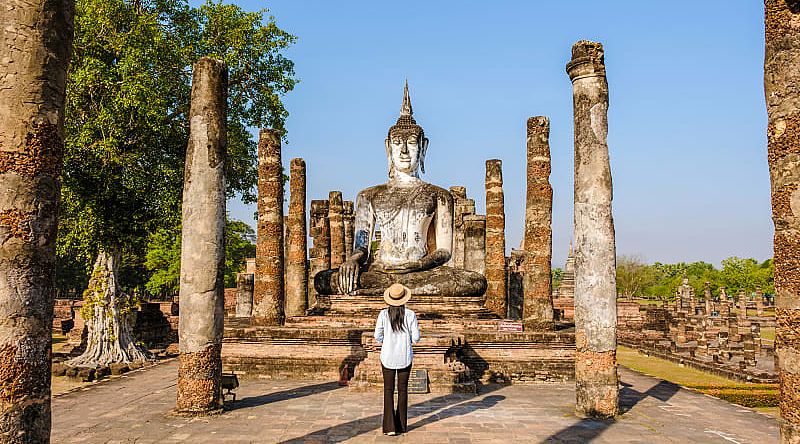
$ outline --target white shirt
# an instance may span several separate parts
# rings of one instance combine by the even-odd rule
[[[420,332],[418,326],[418,322],[415,312],[405,307],[404,324],[405,328],[404,331],[395,332],[392,328],[388,313],[388,309],[383,309],[378,316],[374,332],[374,336],[378,343],[382,343],[380,358],[383,366],[389,369],[402,369],[411,365],[413,360],[413,354],[412,343],[417,343],[420,339]]]

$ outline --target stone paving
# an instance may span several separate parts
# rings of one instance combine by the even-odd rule
[[[478,395],[410,395],[409,432],[402,437],[387,437],[380,434],[381,393],[356,393],[335,384],[303,381],[244,381],[237,391],[238,401],[222,415],[210,418],[183,419],[167,416],[175,404],[176,361],[172,361],[54,398],[52,443],[284,443],[288,444],[311,443],[536,443],[540,442],[591,443],[769,443],[778,441],[778,422],[772,417],[621,368],[623,416],[614,423],[581,419],[574,417],[574,387],[569,384],[552,384],[533,386],[485,386]]]

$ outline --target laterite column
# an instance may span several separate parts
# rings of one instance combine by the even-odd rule
[[[485,188],[486,192],[486,243],[485,274],[487,282],[486,299],[486,307],[499,316],[505,318],[507,314],[506,289],[505,242],[505,221],[502,164],[501,159],[486,160]]]
[[[552,231],[552,207],[553,191],[549,181],[551,169],[549,141],[550,124],[547,116],[530,117],[527,122],[527,186],[524,243],[525,258],[523,264],[523,323],[526,328],[534,330],[549,330],[554,328],[551,279]]]
[[[209,58],[202,58],[193,66],[192,92],[189,119],[190,132],[186,160],[182,208],[181,270],[180,277],[179,362],[176,412],[185,415],[205,415],[222,409],[221,382],[221,346],[223,334],[224,304],[225,231],[226,223],[225,162],[227,147],[226,117],[228,70],[223,62]]]
[[[330,241],[330,228],[328,216],[329,208],[329,204],[327,200],[312,200],[310,208],[310,235],[313,241],[313,246],[309,252],[310,259],[309,282],[308,289],[309,293],[309,307],[314,307],[318,301],[318,296],[314,288],[313,281],[317,273],[331,268]]]
[[[253,322],[262,325],[281,325],[284,321],[284,291],[283,198],[283,172],[281,162],[281,145],[280,136],[276,131],[269,129],[262,129],[259,135],[258,152],[258,219],[256,253],[256,268],[254,282]]]
[[[344,262],[345,248],[345,234],[343,216],[343,203],[341,191],[331,191],[329,194],[329,210],[330,238],[331,246],[330,250],[331,254],[331,268],[336,269]]]
[[[605,73],[603,46],[599,42],[579,41],[572,47],[572,58],[566,68],[573,85],[575,170],[574,187],[575,287],[576,394],[578,414],[607,419],[616,416],[618,409],[618,379],[616,365],[616,310],[615,235],[611,209],[612,186],[607,137],[608,86]]]
[[[300,158],[293,158],[290,163],[290,198],[287,223],[287,235],[286,293],[286,316],[303,316],[308,308],[307,301],[308,286],[307,257],[306,202],[306,165],[304,160]]]

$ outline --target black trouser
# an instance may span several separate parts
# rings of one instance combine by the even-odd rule
[[[382,366],[384,388],[383,433],[395,432],[400,433],[405,433],[407,426],[408,394],[408,383],[411,369],[411,365],[402,369],[389,369]],[[394,398],[395,376],[397,373],[397,383],[398,401],[397,410],[394,409]]]

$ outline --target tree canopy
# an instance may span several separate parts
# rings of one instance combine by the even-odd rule
[[[225,60],[229,69],[227,193],[240,194],[245,202],[255,201],[253,190],[257,181],[256,142],[248,128],[271,127],[282,131],[287,113],[280,99],[295,86],[293,63],[281,53],[295,41],[295,37],[280,29],[267,11],[247,12],[238,7],[208,0],[199,7],[191,7],[186,0],[77,0],[76,7],[74,49],[67,86],[66,129],[58,251],[57,281],[61,290],[79,290],[86,285],[91,264],[100,248],[122,252],[121,272],[128,286],[143,284],[149,277],[144,271],[150,233],[173,237],[179,228],[184,161],[188,137],[187,115],[189,108],[192,64],[203,55]]]
[[[619,295],[667,299],[673,299],[677,288],[682,284],[683,275],[687,277],[696,295],[703,295],[705,282],[710,282],[713,296],[719,296],[719,287],[725,287],[728,295],[734,295],[741,291],[751,293],[759,289],[767,294],[774,294],[774,269],[772,258],[761,262],[751,258],[730,257],[722,261],[720,270],[706,262],[701,262],[667,264],[658,262],[648,265],[639,258],[631,256],[622,256],[617,259],[617,288]]]

